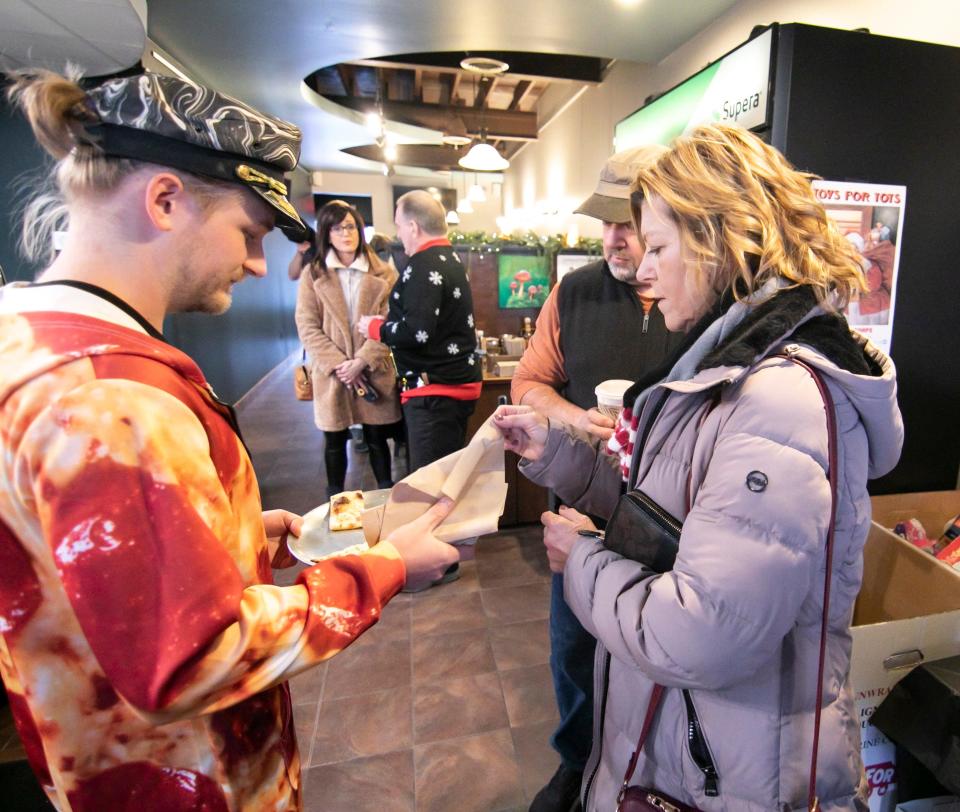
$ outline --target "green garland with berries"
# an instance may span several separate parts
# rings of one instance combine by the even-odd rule
[[[504,250],[517,249],[535,250],[551,259],[558,253],[565,250],[584,251],[591,256],[602,256],[602,241],[597,238],[579,238],[574,246],[567,246],[564,234],[539,235],[531,230],[524,235],[492,233],[481,231],[466,232],[450,231],[447,237],[454,246],[483,254],[490,253],[498,253]]]

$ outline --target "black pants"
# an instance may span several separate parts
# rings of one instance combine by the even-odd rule
[[[364,440],[368,447],[371,466],[379,488],[392,488],[391,457],[387,442],[392,425],[369,425],[362,425]],[[325,442],[324,456],[329,495],[343,491],[347,469],[347,443],[350,436],[349,428],[338,432],[324,432]]]
[[[424,396],[411,398],[403,404],[402,409],[406,421],[410,459],[410,473],[464,447],[466,439],[467,422],[475,408],[476,400],[464,401],[442,396]]]

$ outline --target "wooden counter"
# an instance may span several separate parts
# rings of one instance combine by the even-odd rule
[[[500,524],[503,527],[539,522],[541,513],[547,509],[547,490],[531,482],[516,470],[519,459],[514,453],[507,451],[505,455],[505,473],[508,489],[504,511]],[[510,387],[511,378],[491,377],[484,377],[481,395],[477,402],[475,410],[468,423],[467,438],[471,437],[485,420],[490,416],[497,407],[501,398],[506,399],[502,402],[509,403]]]

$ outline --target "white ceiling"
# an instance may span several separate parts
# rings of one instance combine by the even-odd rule
[[[109,74],[128,67],[139,59],[145,46],[147,18],[146,0],[0,0],[0,67],[42,67],[62,71],[68,62],[81,66],[88,75]]]
[[[335,63],[392,54],[444,50],[508,50],[585,55],[656,63],[732,6],[736,0],[643,0],[629,8],[617,0],[346,0],[320,0],[315,2],[231,0],[149,0],[149,36],[198,77],[264,110],[297,123],[304,130],[303,164],[312,169],[371,169],[371,163],[339,152],[341,148],[370,142],[370,135],[361,125],[350,123],[314,108],[301,95],[300,80],[318,68]]]
[[[377,169],[375,164],[338,152],[341,148],[370,142],[370,136],[364,127],[318,109],[302,91],[302,79],[320,67],[340,62],[393,54],[429,51],[509,50],[583,55],[656,63],[735,4],[736,0],[642,0],[630,4],[620,0],[373,0],[131,0],[0,0],[0,56],[10,63],[61,67],[65,55],[94,75],[129,66],[139,58],[144,46],[141,10],[147,4],[147,34],[193,78],[299,125],[304,133],[302,164],[309,169]]]

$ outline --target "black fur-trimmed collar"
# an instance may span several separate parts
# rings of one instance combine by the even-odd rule
[[[752,310],[733,331],[724,343],[703,358],[696,371],[717,367],[749,367],[764,356],[774,344],[785,339],[808,346],[822,354],[842,369],[858,374],[875,375],[880,370],[865,353],[863,346],[851,333],[844,317],[837,314],[825,314],[807,318],[818,303],[811,286],[802,286],[784,289]]]

